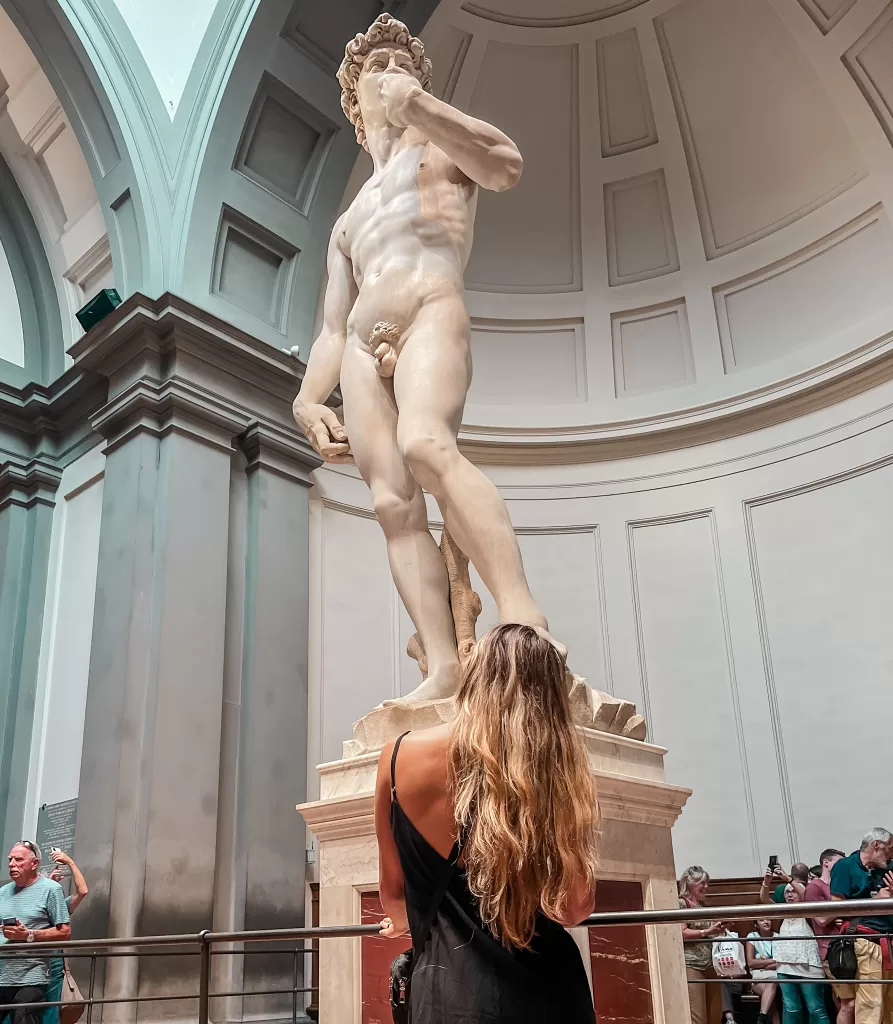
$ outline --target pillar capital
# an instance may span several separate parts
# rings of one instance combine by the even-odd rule
[[[239,444],[247,459],[246,472],[250,475],[261,468],[310,487],[312,483],[310,474],[322,464],[322,459],[296,429],[284,430],[274,424],[254,422],[241,437]]]
[[[109,451],[140,432],[162,436],[171,432],[185,433],[208,444],[226,447],[243,446],[247,453],[280,467],[300,467],[307,473],[319,463],[293,423],[291,408],[305,364],[170,293],[153,300],[137,292],[70,348],[76,366],[104,376],[108,382],[108,402],[93,416],[93,428],[107,438]]]
[[[55,504],[55,494],[62,476],[62,470],[48,460],[31,459],[29,460],[9,460],[0,467],[0,512],[11,505],[17,505],[28,510],[36,505],[44,505],[52,508]]]

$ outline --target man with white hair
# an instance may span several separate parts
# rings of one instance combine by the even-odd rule
[[[28,840],[21,840],[12,847],[8,857],[8,865],[11,881],[0,889],[0,915],[4,939],[9,943],[59,943],[70,938],[69,914],[61,887],[56,881],[39,876],[40,852],[36,844]],[[49,980],[49,967],[47,958],[15,956],[0,958],[0,1005],[37,1003],[44,1001]],[[10,1014],[13,1024],[41,1024],[42,1012],[39,1008],[16,1007]]]
[[[893,855],[893,835],[887,828],[872,828],[864,837],[859,850],[837,861],[831,870],[830,891],[833,900],[880,898],[890,899],[893,894],[891,890],[890,860]],[[854,946],[858,966],[857,981],[893,980],[890,958],[890,938],[877,938],[877,933],[886,936],[893,934],[893,918],[888,914],[861,918],[856,927],[865,934],[855,939]],[[893,1024],[893,988],[889,985],[865,984],[856,986],[855,1012],[856,1024]]]

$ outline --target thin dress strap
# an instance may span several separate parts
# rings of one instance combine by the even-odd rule
[[[392,802],[397,801],[396,790],[396,785],[395,774],[397,755],[402,741],[408,733],[408,731],[398,737],[395,743],[392,755],[390,771],[391,775],[391,798]]]

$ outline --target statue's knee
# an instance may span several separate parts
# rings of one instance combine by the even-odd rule
[[[411,501],[391,490],[373,492],[373,508],[385,534],[389,536],[403,532],[411,525],[413,512]]]
[[[401,445],[402,452],[411,471],[416,480],[429,490],[436,489],[436,485],[445,473],[456,450],[455,441],[449,437],[440,437],[430,432],[422,432],[406,438]]]

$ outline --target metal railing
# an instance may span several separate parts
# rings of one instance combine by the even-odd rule
[[[379,924],[368,924],[250,931],[216,932],[205,930],[197,933],[121,938],[71,940],[52,944],[52,949],[44,952],[34,945],[10,944],[0,950],[0,960],[14,958],[49,960],[56,956],[90,960],[88,991],[82,998],[87,1009],[86,1024],[92,1024],[94,1007],[113,1004],[189,1000],[198,1001],[197,1024],[210,1024],[210,1001],[217,998],[292,995],[293,1021],[298,1019],[298,997],[316,990],[299,986],[299,957],[312,955],[318,952],[309,946],[268,950],[216,950],[212,947],[226,943],[255,944],[304,942],[315,939],[372,937],[380,934]],[[893,900],[868,899],[828,903],[758,904],[723,907],[621,911],[594,914],[579,926],[590,928],[605,928],[631,926],[676,926],[707,921],[722,922],[827,917],[841,918],[893,916]],[[96,971],[98,958],[154,956],[199,956],[198,992],[167,995],[137,995],[106,998],[96,996]],[[292,988],[268,990],[211,991],[212,956],[244,956],[255,952],[290,953],[295,957]],[[0,1004],[0,1011],[68,1005],[61,1002]],[[747,978],[737,979],[703,979],[703,983],[748,982]],[[856,982],[860,984],[893,984],[893,979]],[[723,941],[723,936],[695,940],[699,942]],[[803,979],[812,984],[833,983],[826,980]],[[772,942],[785,941],[773,936]]]

